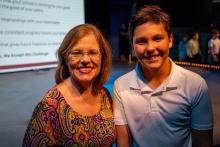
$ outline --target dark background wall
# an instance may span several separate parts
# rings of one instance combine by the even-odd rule
[[[217,26],[220,30],[220,2],[216,3],[213,3],[212,12],[212,22],[215,24],[213,25],[217,25]]]
[[[193,26],[200,27],[206,27],[210,24],[211,20],[212,8],[212,0],[166,0],[167,1],[161,0],[136,0],[138,7],[142,7],[145,4],[154,4],[158,5],[164,9],[171,15],[171,19],[174,27],[178,26],[178,27],[182,26],[183,27],[189,27]]]
[[[142,0],[85,0],[85,22],[96,24],[104,32],[106,36],[109,40],[112,47],[112,52],[114,57],[118,57],[118,52],[119,28],[122,23],[128,24],[131,16],[133,13],[144,5],[149,4],[155,4],[160,6],[170,14],[172,23],[174,28],[179,28],[174,30],[176,31],[187,30],[191,30],[196,29],[203,33],[208,33],[210,30],[210,25],[212,24],[215,26],[219,27],[220,21],[219,17],[220,13],[220,3],[213,3],[212,0],[180,0],[182,1],[176,0]]]
[[[85,10],[85,21],[86,23],[90,23],[94,24],[100,28],[105,34],[105,35],[109,35],[110,17],[109,0],[84,0]]]

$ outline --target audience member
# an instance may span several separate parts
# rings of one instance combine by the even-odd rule
[[[196,63],[201,63],[201,57],[200,53],[201,54],[200,50],[199,39],[199,34],[196,30],[194,33],[193,31],[192,37],[191,37],[189,41],[188,39],[187,46],[187,54],[191,62]]]
[[[219,60],[220,46],[219,31],[217,29],[213,29],[212,31],[212,35],[210,40],[208,42],[208,52],[209,56],[208,58],[209,64],[219,65]]]
[[[186,49],[187,49],[187,42],[189,37],[187,33],[184,33],[182,38],[183,39],[179,41],[178,45],[179,57],[179,61],[187,61],[188,58]]]
[[[128,37],[127,26],[125,24],[121,24],[120,28],[119,41],[119,53],[120,61],[124,62],[128,60],[129,52],[130,48],[129,50],[129,42]]]

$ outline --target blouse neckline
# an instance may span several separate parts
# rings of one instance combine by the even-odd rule
[[[100,98],[101,96],[101,105],[99,111],[96,111],[98,112],[92,115],[84,115],[74,110],[67,102],[61,92],[62,91],[60,91],[55,87],[54,91],[55,89],[60,95],[60,100],[66,101],[65,102],[65,107],[67,107],[69,109],[78,116],[83,117],[88,117],[86,118],[91,117],[89,118],[95,117],[100,115],[103,110],[104,104],[104,99],[105,95],[102,90],[99,92],[101,94]]]

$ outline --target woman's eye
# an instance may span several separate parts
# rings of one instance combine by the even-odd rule
[[[93,55],[98,54],[98,52],[92,51],[87,54]]]
[[[82,54],[82,53],[78,51],[74,51],[74,52],[69,53],[74,56],[81,56]]]

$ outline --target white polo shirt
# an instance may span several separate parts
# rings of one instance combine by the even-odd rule
[[[198,130],[207,130],[213,128],[213,116],[210,98],[208,92],[208,88],[204,79],[197,74],[183,68],[177,65],[171,61],[172,63],[172,69],[168,78],[157,88],[153,90],[146,84],[147,82],[144,78],[138,65],[137,65],[135,69],[117,79],[114,84],[114,108],[115,124],[118,125],[128,124],[133,137],[137,144],[142,147],[157,147],[161,146],[168,147],[191,147],[192,143],[190,131],[191,127]]]

